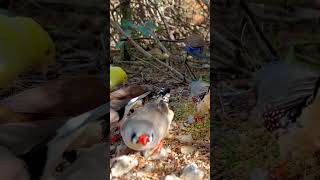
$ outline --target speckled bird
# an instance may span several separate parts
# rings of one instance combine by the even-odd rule
[[[259,115],[263,120],[266,127],[269,131],[274,132],[280,129],[285,129],[294,123],[301,114],[302,109],[312,102],[315,94],[318,78],[320,73],[313,70],[303,65],[298,64],[280,63],[272,63],[265,66],[257,72],[255,81],[257,102],[256,105]]]
[[[277,62],[265,65],[256,73],[255,82],[255,87],[256,103],[255,112],[257,116],[256,120],[263,124],[267,130],[271,132],[278,140],[280,148],[280,152],[283,162],[276,172],[276,177],[279,179],[283,179],[283,166],[285,166],[293,153],[303,153],[297,148],[290,148],[300,146],[304,149],[311,150],[308,152],[320,150],[320,147],[316,148],[311,148],[313,143],[306,143],[304,142],[314,141],[314,136],[310,136],[310,133],[315,133],[311,128],[310,123],[315,126],[320,125],[312,114],[317,111],[304,111],[310,106],[314,106],[314,99],[318,96],[319,77],[320,73],[312,69],[305,65],[294,63]],[[305,133],[299,133],[299,138],[296,134],[302,131]],[[305,126],[307,121],[310,126]],[[315,132],[320,136],[320,133]],[[304,139],[304,141],[299,140]]]

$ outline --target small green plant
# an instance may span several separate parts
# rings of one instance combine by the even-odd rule
[[[190,133],[195,140],[200,140],[198,139],[205,140],[209,140],[210,136],[210,118],[209,114],[201,114],[197,113],[196,108],[196,104],[191,101],[187,100],[184,102],[180,102],[176,108],[175,111],[175,115],[177,119],[177,121],[180,121],[185,122],[190,115],[194,117],[194,121],[190,126],[186,128],[186,131]]]
[[[161,28],[156,25],[154,21],[148,20],[146,21],[142,24],[136,24],[132,21],[128,20],[123,20],[121,24],[121,26],[125,33],[125,37],[123,36],[119,39],[125,39],[128,37],[148,37],[152,35],[155,31],[161,31]],[[123,45],[125,42],[126,41],[120,40],[115,47],[120,49]]]

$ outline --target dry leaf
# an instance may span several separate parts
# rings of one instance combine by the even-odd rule
[[[1,104],[15,112],[20,113],[42,114],[54,116],[71,116],[78,115],[105,103],[106,95],[106,90],[103,85],[101,80],[95,77],[76,77],[78,78],[63,79],[59,79],[50,81],[46,83],[42,86],[26,90],[13,96],[7,98],[1,101]]]
[[[22,114],[14,112],[8,108],[4,106],[0,106],[0,124],[9,123],[15,123],[22,122],[26,122],[31,120],[31,117],[26,115],[25,116]]]
[[[131,99],[136,97],[146,92],[143,86],[137,85],[130,85],[128,86],[115,91],[110,94],[110,101],[115,100]]]

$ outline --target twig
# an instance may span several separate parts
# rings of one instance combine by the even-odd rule
[[[201,6],[204,11],[205,9],[207,14],[208,13],[208,9],[210,8],[208,8],[209,6],[209,5],[206,1],[202,0],[196,0],[197,3]],[[205,4],[207,8],[204,7]],[[203,4],[204,4],[204,5],[203,6]]]
[[[157,37],[154,32],[151,32],[151,35],[160,48],[167,54],[170,56],[171,54],[160,41]],[[136,26],[135,28],[134,26],[133,28],[137,30]]]
[[[265,36],[262,31],[260,27],[255,19],[254,15],[250,8],[248,6],[245,0],[240,0],[240,5],[245,12],[247,17],[248,17],[249,21],[253,27],[253,29],[257,37],[264,42],[271,54],[271,56],[270,57],[275,60],[278,60],[279,58],[278,54],[277,53],[274,49],[271,44]]]
[[[195,75],[191,69],[188,63],[187,64],[187,60],[185,57],[184,63],[187,69],[191,76],[192,76],[193,80],[197,80],[196,76]]]
[[[149,52],[145,51],[144,49],[128,36],[126,34],[117,23],[111,20],[110,19],[110,24],[115,28],[123,35],[127,37],[130,42],[131,42],[133,46],[135,46],[137,50],[144,54],[147,58],[152,58],[162,65],[169,69],[169,70],[173,72],[181,79],[185,79],[185,77],[179,72],[175,69],[163,62],[157,58],[152,56]],[[191,82],[191,80],[190,79],[186,79],[187,82]]]
[[[223,100],[221,96],[218,96],[219,101],[222,113],[222,117],[228,120],[229,119],[230,119],[226,114],[224,109],[224,105]]]
[[[169,38],[171,38],[170,33],[170,31],[167,23],[165,19],[159,9],[156,3],[151,0],[149,0],[149,1],[154,7],[159,15],[161,19],[164,24],[164,26],[165,28]]]
[[[100,41],[102,46],[103,53],[106,59],[105,58],[106,62],[108,58],[105,44],[106,43],[105,38],[107,37],[103,34],[105,33],[101,33],[100,37]]]
[[[141,62],[131,61],[122,61],[120,60],[115,62],[122,64],[120,63],[127,64],[141,64]],[[136,58],[138,57],[133,56]]]
[[[311,64],[320,65],[320,62],[316,59],[312,57],[306,55],[300,54],[302,53],[298,53],[295,55],[299,58],[304,59],[304,61]]]
[[[133,57],[137,58],[135,59],[139,59],[139,60],[152,66],[158,70],[162,72],[166,73],[164,70],[158,67],[152,63],[144,60],[143,59],[133,55]],[[180,82],[182,82],[182,80],[170,74],[169,73],[170,76]],[[139,63],[141,63],[140,61]]]
[[[225,65],[229,65],[227,66],[233,69],[241,72],[249,76],[252,76],[252,72],[249,71],[243,68],[236,66],[235,67],[233,63],[228,61],[228,60],[222,58],[212,53],[212,54],[209,55],[212,56],[215,62],[216,61],[217,61]]]
[[[221,52],[226,53],[226,55],[231,57],[233,58],[235,57],[235,53],[237,49],[240,49],[244,56],[243,58],[246,60],[248,59],[249,63],[254,65],[254,68],[258,62],[254,57],[254,53],[251,52],[251,49],[248,49],[242,41],[242,39],[238,39],[232,32],[230,32],[225,28],[223,28],[223,32],[226,32],[228,36],[232,36],[230,37],[235,40],[238,45],[238,46],[236,45],[232,42],[227,39],[221,34],[216,30],[215,34],[215,38],[223,43],[223,44],[229,46],[226,48],[220,46],[218,47]],[[226,51],[226,49],[231,49],[232,52]],[[218,44],[220,44],[219,42]]]
[[[217,95],[222,97],[235,96],[245,94],[250,92],[253,90],[247,90],[245,91],[228,92],[223,92],[225,93],[216,92]]]
[[[316,19],[320,17],[320,11],[318,10],[313,9],[309,8],[297,8],[299,7],[294,8],[294,12],[293,13],[289,13],[286,11],[280,8],[264,6],[262,7],[261,5],[254,3],[249,3],[249,7],[253,10],[258,17],[265,19],[273,20],[278,21],[285,21],[291,23],[293,23],[299,21]],[[266,11],[270,11],[270,14],[267,14]],[[275,15],[278,14],[285,14],[285,16],[281,15]]]
[[[185,41],[185,37],[184,39],[177,39],[173,40],[167,39],[162,39],[158,38],[159,40],[159,41],[163,42],[161,41],[168,42],[181,42]],[[147,37],[141,37],[137,38],[131,38],[136,41],[137,40],[155,40],[153,38]],[[121,38],[120,41],[126,41],[129,39],[125,38]]]
[[[234,51],[238,48],[224,36],[218,31],[216,29],[214,32],[214,35],[213,39],[219,41],[223,43],[223,44],[227,46],[226,49],[231,49],[229,50]],[[220,44],[219,42],[217,43]]]

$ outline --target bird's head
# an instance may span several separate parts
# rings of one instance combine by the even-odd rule
[[[133,130],[131,136],[131,143],[134,144],[138,146],[146,147],[150,144],[152,144],[155,139],[154,138],[154,134],[155,134],[153,130],[148,128],[149,127],[144,127],[140,126],[140,127]],[[149,130],[146,130],[147,129]]]
[[[203,48],[205,44],[205,41],[202,35],[195,33],[190,34],[188,37],[187,37],[185,41],[186,47],[199,48]]]
[[[126,126],[121,129],[121,134],[123,138],[124,142],[128,147],[137,151],[147,150],[148,149],[152,149],[158,142],[157,134],[158,134],[156,129],[152,128],[148,121],[142,121],[140,122],[128,123],[123,126]]]

